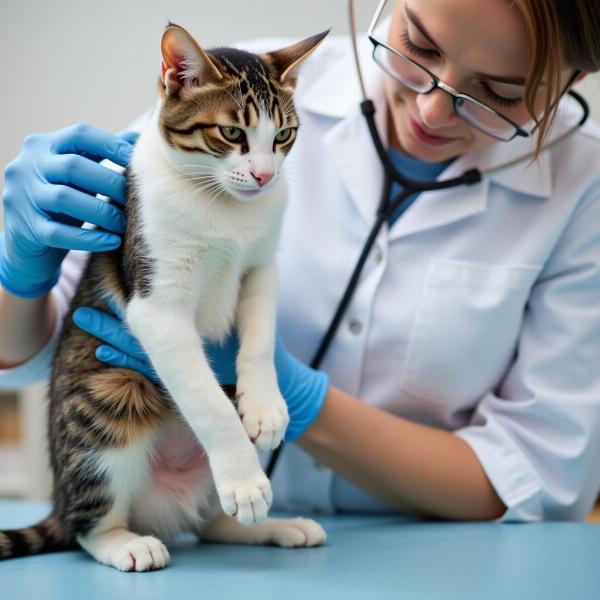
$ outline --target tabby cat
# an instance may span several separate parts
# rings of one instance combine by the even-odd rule
[[[186,30],[169,22],[162,36],[162,73],[159,81],[160,103],[136,144],[128,174],[127,227],[122,246],[115,252],[91,255],[65,323],[55,357],[50,387],[49,439],[54,480],[52,515],[30,528],[0,532],[0,557],[5,558],[77,547],[77,543],[100,562],[124,571],[159,569],[169,564],[169,553],[163,543],[186,531],[210,541],[311,547],[325,542],[325,533],[318,524],[308,519],[266,520],[272,496],[269,482],[262,471],[255,448],[270,449],[279,445],[288,422],[287,407],[279,392],[273,360],[276,308],[276,272],[274,258],[286,197],[284,178],[280,176],[283,160],[292,147],[299,124],[292,97],[299,65],[325,37],[327,31],[280,50],[258,55],[228,48],[203,50]],[[98,341],[71,323],[72,310],[84,305],[110,311],[111,299],[123,310],[129,327],[147,352],[164,387],[131,370],[109,367],[94,358]],[[203,352],[203,340],[222,341],[235,324],[240,338],[235,403],[221,389]]]

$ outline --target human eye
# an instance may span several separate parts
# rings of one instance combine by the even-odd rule
[[[418,46],[411,40],[407,29],[405,29],[401,35],[401,38],[404,45],[408,50],[412,54],[419,57],[427,59],[432,59],[436,58],[440,56],[440,54],[437,50],[425,48]]]
[[[479,84],[484,96],[489,100],[499,105],[507,107],[513,107],[518,105],[522,102],[523,98],[521,97],[509,97],[503,96],[494,91],[486,82],[480,80]]]

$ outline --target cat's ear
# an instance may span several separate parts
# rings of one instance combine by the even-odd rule
[[[266,53],[265,57],[275,70],[278,81],[283,84],[295,85],[297,76],[298,69],[303,60],[309,56],[330,32],[330,29],[289,46],[272,52]]]
[[[176,95],[180,89],[187,84],[194,85],[202,85],[208,83],[217,83],[223,79],[223,75],[207,53],[201,48],[190,34],[183,28],[170,22],[163,33],[161,44],[162,59],[161,74],[161,80],[165,86],[167,96]]]

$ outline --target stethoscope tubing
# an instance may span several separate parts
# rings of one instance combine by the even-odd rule
[[[391,161],[380,136],[375,121],[375,105],[366,95],[358,54],[354,22],[353,1],[348,1],[354,55],[360,86],[363,93],[363,100],[360,105],[361,111],[365,118],[372,141],[384,170],[384,184],[375,219],[344,292],[327,329],[310,363],[313,369],[319,368],[333,340],[358,284],[364,266],[382,227],[397,209],[413,194],[467,185],[473,185],[481,182],[482,176],[504,170],[535,155],[530,152],[495,167],[482,171],[475,168],[466,171],[460,176],[446,180],[420,181],[412,179],[399,171]],[[546,151],[570,135],[587,121],[589,114],[589,106],[583,97],[572,89],[567,92],[582,106],[583,115],[576,125],[546,145],[542,151]],[[267,477],[271,478],[284,445],[282,443],[270,456],[266,470]],[[393,182],[400,184],[403,189],[393,199],[389,198]]]

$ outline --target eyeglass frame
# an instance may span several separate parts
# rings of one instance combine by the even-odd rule
[[[469,125],[497,140],[508,142],[518,136],[523,137],[530,137],[534,131],[528,132],[526,131],[512,120],[496,110],[475,98],[469,95],[459,92],[449,85],[444,82],[428,69],[410,57],[377,38],[374,34],[374,30],[383,12],[387,0],[381,0],[372,20],[367,33],[369,39],[373,45],[373,58],[378,65],[382,68],[374,57],[378,46],[381,46],[425,73],[431,78],[432,84],[431,88],[424,92],[412,88],[403,81],[399,80],[386,70],[384,71],[396,81],[411,90],[424,95],[428,94],[436,89],[440,89],[448,94],[452,97],[452,103],[454,112]],[[457,102],[462,99],[472,102],[483,109],[492,113],[514,128],[515,132],[509,139],[501,138],[485,131],[473,123],[469,121],[461,114],[457,110]]]

